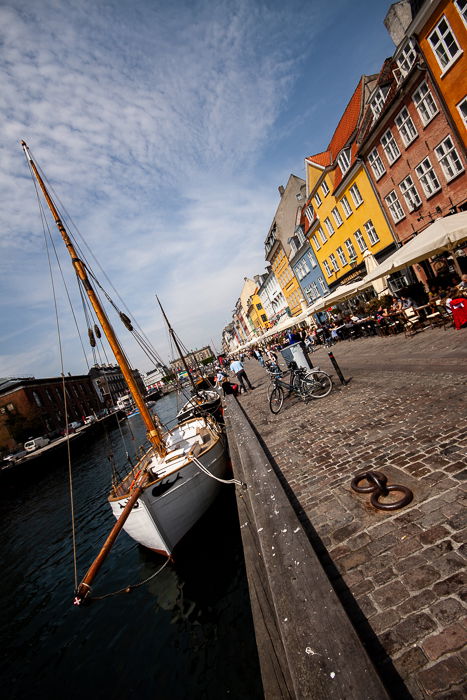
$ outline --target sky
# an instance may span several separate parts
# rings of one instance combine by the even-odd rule
[[[81,349],[67,299],[72,298],[79,326],[83,329],[83,313],[71,264],[50,222],[64,281],[51,248],[53,285],[49,268],[44,231],[33,183],[19,141],[24,138],[69,216],[128,309],[164,360],[174,357],[156,300],[157,293],[175,330],[189,350],[210,345],[220,351],[222,330],[230,321],[245,278],[265,272],[264,242],[279,202],[278,186],[286,184],[290,173],[304,177],[304,157],[325,149],[360,76],[378,72],[384,59],[395,51],[383,22],[390,3],[385,0],[265,0],[195,0],[166,3],[159,0],[14,0],[0,3],[0,296],[2,331],[0,345],[0,376],[57,376],[61,371],[61,345],[64,371],[81,375],[94,360]],[[134,366],[145,372],[153,367],[117,320],[116,328]],[[115,294],[94,263],[93,268],[113,299]]]

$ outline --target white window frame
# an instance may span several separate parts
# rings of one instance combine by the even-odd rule
[[[399,68],[400,73],[403,78],[409,73],[415,62],[417,57],[417,51],[416,46],[414,41],[411,37],[404,45],[399,54],[396,60]]]
[[[435,153],[448,183],[464,171],[464,167],[460,156],[454,144],[453,138],[449,135],[434,149]],[[459,165],[459,167],[456,166],[456,161]],[[450,146],[446,143],[450,141]],[[455,167],[455,173],[454,170],[454,165]]]
[[[318,192],[316,192],[314,196],[315,202],[317,207],[320,207],[322,203],[321,197],[320,196]]]
[[[344,174],[348,171],[350,167],[350,163],[351,149],[349,148],[342,149],[337,158],[338,163],[341,170],[342,174]]]
[[[334,236],[335,231],[331,221],[329,217],[326,217],[324,221],[324,223],[327,229],[330,238],[333,234]]]
[[[380,240],[373,223],[371,219],[364,224],[364,227],[367,234],[371,246],[373,246],[380,242]]]
[[[389,164],[392,165],[400,157],[401,153],[396,141],[390,129],[386,129],[388,130],[382,135],[380,142],[382,146]]]
[[[334,253],[331,253],[329,257],[329,259],[333,268],[334,271],[337,272],[341,269],[340,268]]]
[[[323,263],[325,269],[328,276],[332,276],[333,275],[333,271],[332,271],[330,266],[327,260],[324,260]]]
[[[445,15],[442,16],[428,37],[428,41],[432,51],[442,71],[441,75],[445,74],[463,53],[455,35]],[[457,49],[456,53],[451,53],[450,45],[454,45]],[[445,23],[446,27],[443,31],[441,28],[442,23]]]
[[[457,104],[457,108],[464,125],[465,128],[467,128],[467,95]]]
[[[454,0],[454,4],[460,15],[466,27],[467,27],[467,1],[465,0]],[[463,10],[460,5],[461,1],[463,5]]]
[[[405,105],[395,118],[395,122],[403,142],[406,148],[417,138],[418,132],[413,121],[408,109]]]
[[[344,243],[347,249],[350,261],[353,261],[357,259],[357,253],[354,246],[352,241],[351,238],[347,238]]]
[[[337,228],[338,228],[343,225],[343,220],[337,207],[336,205],[331,211],[331,212],[336,223]]]
[[[309,252],[308,255],[309,260],[312,268],[316,268],[317,266],[317,262],[312,252]]]
[[[321,185],[324,196],[326,196],[329,194],[330,190],[325,180],[324,180]]]
[[[408,210],[411,212],[417,209],[421,206],[422,202],[415,185],[413,179],[411,175],[407,175],[399,184],[399,188],[403,196]]]
[[[370,106],[372,111],[374,120],[378,119],[378,118],[382,112],[386,99],[388,88],[384,88],[379,87],[370,102]]]
[[[348,262],[342,247],[340,245],[336,250],[337,255],[343,267],[349,264],[348,263]]]
[[[365,252],[368,248],[364,237],[363,234],[360,229],[357,229],[353,234],[355,238],[357,244],[361,253]]]
[[[311,224],[313,223],[315,217],[315,213],[312,206],[311,205],[307,205],[305,209],[305,215],[310,225]]]
[[[412,98],[421,120],[424,126],[430,123],[433,118],[438,114],[439,110],[437,104],[429,87],[425,80],[413,93]]]
[[[441,185],[431,163],[430,159],[426,157],[415,167],[415,171],[425,194],[427,199],[432,196],[441,189]]]
[[[349,189],[350,194],[352,198],[356,208],[358,208],[363,202],[364,201],[359,190],[358,186],[355,182]]]
[[[377,181],[383,176],[386,172],[383,162],[376,147],[368,154],[368,160]]]
[[[346,195],[345,195],[340,199],[346,218],[349,218],[353,213],[353,211],[349,203]]]
[[[327,286],[323,278],[319,276],[318,280],[318,284],[320,285],[322,292],[322,294],[326,294],[328,290],[327,287]]]
[[[321,246],[321,245],[319,242],[316,234],[313,234],[311,238],[311,239],[314,244],[316,248],[316,250],[320,250]]]
[[[321,240],[321,241],[323,244],[327,243],[327,237],[324,231],[321,226],[320,226],[317,231],[317,233],[319,233]]]

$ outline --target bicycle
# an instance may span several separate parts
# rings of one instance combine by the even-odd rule
[[[288,364],[290,375],[288,383],[282,380],[286,373],[280,372],[276,372],[272,378],[272,389],[269,396],[269,404],[271,412],[275,414],[279,413],[283,405],[285,394],[284,389],[287,389],[287,398],[293,393],[306,402],[309,398],[323,398],[329,394],[332,389],[332,381],[330,376],[325,372],[316,367],[310,370],[297,367],[295,361]]]

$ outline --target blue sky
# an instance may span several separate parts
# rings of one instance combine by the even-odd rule
[[[0,193],[0,301],[3,328],[0,355],[0,376],[56,376],[60,370],[52,295],[43,235],[34,190],[18,141],[25,140],[106,273],[162,357],[169,358],[167,335],[154,299],[157,293],[184,344],[193,350],[213,341],[219,349],[222,328],[229,322],[245,277],[264,272],[264,240],[278,204],[278,186],[286,183],[290,173],[304,177],[304,158],[325,148],[361,74],[375,73],[394,47],[382,23],[390,3],[383,0],[233,1],[221,0],[169,3],[158,0],[16,0],[0,4]],[[66,371],[77,373],[88,371],[70,319],[61,282],[56,281]],[[146,371],[151,363],[129,344],[129,353],[134,365]],[[62,262],[74,297],[76,293],[69,261]]]

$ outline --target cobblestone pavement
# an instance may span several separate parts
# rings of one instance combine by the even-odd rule
[[[467,436],[467,330],[428,329],[410,338],[398,336],[341,342],[331,348],[345,376],[353,380],[343,388],[334,373],[334,389],[328,397],[305,404],[293,397],[286,400],[281,413],[276,416],[269,411],[266,390],[269,379],[256,360],[247,360],[245,368],[256,389],[240,397],[240,402],[282,475],[287,490],[312,541],[365,646],[394,697],[407,697],[403,684],[413,698],[465,699],[467,616],[464,604],[466,579],[465,558],[466,511],[465,507]],[[355,474],[372,468],[385,472],[389,483],[404,484],[413,490],[415,500],[399,512],[376,511],[369,503],[369,496],[352,491],[349,483]],[[311,355],[314,363],[329,372],[332,368],[324,347]]]

